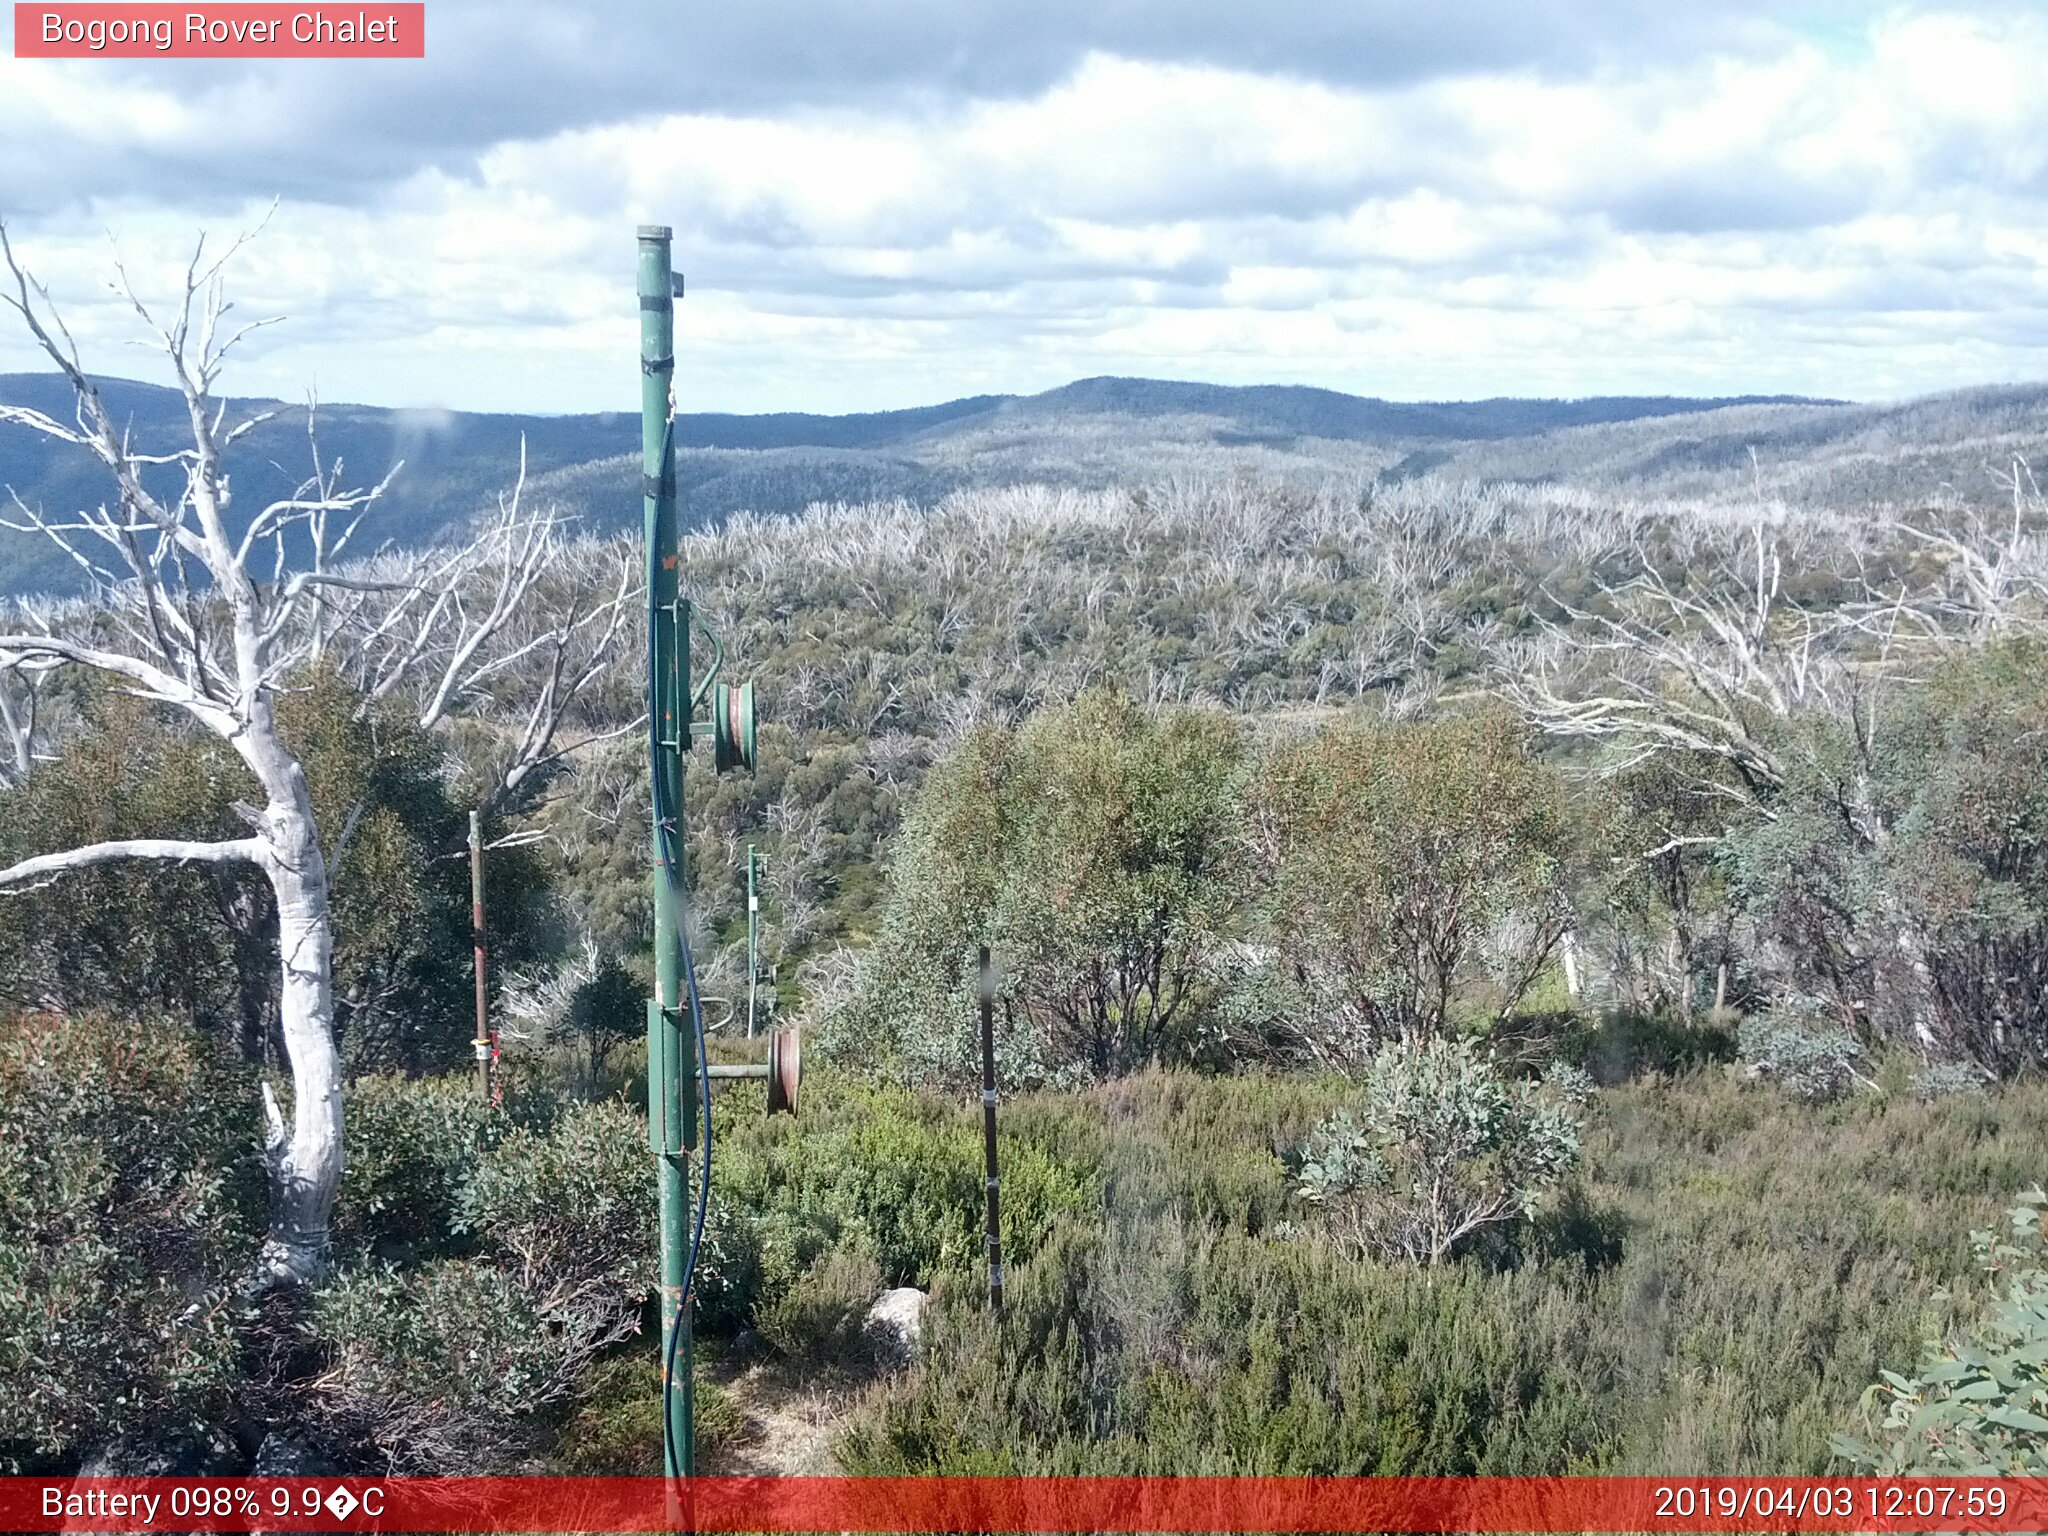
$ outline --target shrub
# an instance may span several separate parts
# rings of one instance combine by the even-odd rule
[[[787,1358],[811,1370],[859,1370],[872,1359],[872,1343],[862,1327],[868,1311],[885,1287],[881,1270],[869,1253],[837,1248],[821,1257],[796,1283],[764,1309],[759,1322],[762,1335]]]
[[[822,1073],[807,1088],[807,1110],[795,1119],[746,1116],[720,1127],[714,1173],[713,1233],[731,1233],[731,1257],[720,1251],[712,1270],[728,1269],[734,1282],[719,1299],[718,1319],[738,1323],[750,1307],[772,1303],[827,1252],[840,1247],[864,1251],[879,1265],[882,1283],[928,1285],[937,1274],[981,1263],[984,1203],[980,1108],[934,1095]],[[1059,1213],[1090,1207],[1097,1197],[1097,1180],[1077,1160],[1078,1148],[1054,1146],[1023,1132],[1025,1110],[1005,1110],[1000,1146],[1005,1241],[1015,1258],[1034,1251]],[[750,1282],[759,1290],[742,1301],[740,1290]]]
[[[397,1261],[446,1257],[463,1247],[463,1236],[456,1230],[463,1187],[485,1152],[500,1140],[508,1127],[507,1118],[482,1100],[472,1078],[454,1075],[416,1079],[382,1074],[360,1077],[350,1088],[345,1121],[345,1169],[331,1228],[338,1258],[350,1263],[376,1258]]]
[[[1422,1286],[1405,1266],[1359,1265],[1323,1243],[1284,1243],[1197,1227],[1173,1217],[1141,1216],[1094,1232],[1065,1223],[1038,1256],[1010,1273],[1004,1315],[993,1318],[973,1286],[945,1287],[926,1309],[924,1367],[847,1433],[840,1459],[855,1474],[1467,1475],[1524,1473],[1590,1462],[1609,1440],[1608,1407],[1585,1390],[1604,1371],[1611,1340],[1585,1331],[1566,1297],[1532,1274],[1497,1274],[1472,1265],[1444,1269]]]
[[[0,1383],[0,1472],[60,1465],[117,1438],[205,1441],[227,1416],[236,1390],[244,1313],[238,1286],[260,1242],[261,1174],[256,1160],[254,1080],[220,1062],[191,1029],[163,1019],[17,1016],[0,1019]]]
[[[548,1130],[514,1130],[484,1157],[461,1195],[459,1224],[507,1260],[517,1285],[549,1325],[605,1342],[634,1325],[642,1300],[656,1288],[655,1177],[644,1122],[620,1105],[610,1102],[574,1107]]]
[[[1841,1097],[1862,1079],[1855,1066],[1864,1053],[1849,1031],[1828,1025],[1823,1014],[1812,1008],[1783,1008],[1745,1019],[1739,1029],[1738,1053],[1753,1074],[1778,1083],[1794,1097],[1810,1103],[1826,1103]]]
[[[394,1471],[449,1474],[508,1470],[534,1451],[561,1407],[573,1399],[595,1346],[589,1333],[554,1326],[512,1275],[484,1260],[456,1260],[402,1273],[382,1268],[343,1279],[319,1293],[312,1326],[331,1353],[331,1363],[316,1383],[317,1405],[329,1434],[356,1451],[383,1459]]]
[[[1835,1437],[1839,1455],[1880,1475],[2040,1476],[2048,1473],[2048,1245],[2044,1245],[2041,1218],[2048,1196],[2037,1189],[2008,1213],[2006,1236],[1985,1229],[1972,1234],[1972,1245],[1993,1292],[1967,1335],[1933,1347],[1918,1377],[1889,1372],[1864,1395],[1864,1417],[1877,1443],[1847,1435]],[[1881,1422],[1872,1423],[1879,1402],[1885,1407]]]
[[[1916,1098],[1924,1102],[1951,1097],[1982,1098],[1987,1091],[1983,1073],[1965,1062],[1943,1061],[1930,1064],[1915,1075],[1912,1081],[1912,1090]]]
[[[1330,1077],[1147,1073],[1005,1111],[1020,1137],[1051,1139],[1098,1171],[1101,1204],[1059,1218],[1036,1253],[1009,1266],[1004,1318],[990,1316],[979,1275],[940,1277],[926,1311],[921,1366],[868,1400],[840,1450],[849,1472],[981,1474],[1826,1475],[1831,1441],[1882,1364],[1912,1350],[1927,1326],[1927,1294],[1968,1272],[1954,1212],[1992,1216],[1981,1192],[2035,1179],[2048,1084],[2024,1082],[1975,1103],[1861,1095],[1828,1115],[1705,1071],[1615,1087],[1588,1104],[1576,1179],[1534,1223],[1497,1226],[1503,1263],[1411,1264],[1360,1259],[1316,1235],[1275,1241],[1290,1182],[1280,1157],[1340,1104],[1356,1106],[1357,1084]]]
[[[1716,1015],[1686,1020],[1668,1013],[1644,1014],[1618,1009],[1594,1019],[1575,1018],[1558,1039],[1557,1058],[1587,1071],[1597,1083],[1613,1085],[1646,1073],[1677,1074],[1699,1066],[1734,1061],[1738,1051],[1737,1035]]]
[[[1433,1039],[1388,1045],[1367,1064],[1359,1109],[1339,1109],[1304,1144],[1297,1190],[1302,1199],[1320,1209],[1329,1227],[1360,1254],[1438,1261],[1481,1228],[1533,1215],[1544,1194],[1558,1184],[1577,1158],[1580,1128],[1576,1110],[1591,1088],[1583,1073],[1560,1065],[1541,1083],[1506,1081],[1470,1042]]]
[[[573,1415],[563,1424],[556,1442],[557,1459],[563,1473],[582,1476],[661,1476],[663,1465],[663,1430],[660,1362],[651,1350],[607,1356],[591,1370]],[[700,1466],[740,1437],[746,1426],[746,1417],[731,1394],[708,1376],[700,1353],[693,1378],[694,1427]]]
[[[705,1227],[692,1284],[695,1326],[704,1333],[730,1333],[749,1324],[762,1293],[764,1282],[763,1214],[733,1200],[730,1180],[716,1164],[706,1211]]]
[[[318,1294],[311,1329],[331,1357],[314,1393],[329,1434],[402,1470],[452,1472],[511,1467],[544,1443],[551,1424],[583,1388],[585,1373],[604,1348],[639,1328],[643,1301],[655,1289],[653,1179],[644,1123],[617,1103],[578,1106],[546,1128],[521,1127],[461,1096],[466,1079],[437,1085],[385,1083],[375,1095],[377,1123],[397,1129],[390,1155],[373,1163],[368,1186],[388,1194],[414,1188],[422,1202],[405,1233],[420,1235],[411,1251],[452,1251],[452,1242],[432,1239],[442,1222],[469,1245],[469,1256],[403,1269],[377,1262],[347,1275]],[[454,1155],[463,1131],[473,1136],[462,1156]]]

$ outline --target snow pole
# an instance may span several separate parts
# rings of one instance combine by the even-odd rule
[[[760,979],[758,960],[758,926],[759,900],[756,884],[757,854],[755,844],[749,843],[747,851],[747,938],[748,990],[746,1036],[751,1040],[756,1033],[757,1019],[758,984]]]
[[[480,812],[473,809],[469,815],[469,853],[472,893],[472,924],[475,1025],[473,1052],[476,1062],[480,1096],[487,1105],[493,1098],[494,1039],[489,1026],[487,976],[487,952],[488,944],[484,901],[484,854]]]
[[[997,1123],[998,1092],[996,1074],[993,1023],[995,980],[990,949],[986,944],[978,948],[977,981],[980,1031],[985,1179],[985,1247],[989,1271],[989,1295],[992,1309],[1000,1313],[1003,1306],[1003,1274],[1001,1244]]]

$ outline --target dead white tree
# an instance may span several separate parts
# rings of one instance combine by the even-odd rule
[[[2048,529],[2044,529],[2043,499],[2028,462],[2016,456],[2000,481],[2010,494],[2010,516],[1996,515],[1975,503],[1952,510],[1947,525],[1924,527],[1895,519],[1886,530],[1926,551],[1942,571],[1932,590],[1886,604],[1874,590],[1872,609],[1888,619],[1917,622],[1907,634],[1943,645],[1980,645],[2008,636],[2040,633],[2048,613]]]
[[[313,471],[297,491],[242,518],[234,504],[226,456],[263,418],[234,419],[214,391],[226,358],[255,325],[231,327],[222,274],[241,242],[211,261],[201,240],[183,276],[183,292],[160,319],[119,269],[115,289],[131,304],[169,364],[186,406],[190,445],[145,452],[114,420],[46,288],[27,272],[0,226],[10,290],[0,294],[76,396],[71,422],[18,406],[0,406],[0,419],[77,447],[99,461],[113,485],[109,502],[58,519],[15,501],[16,524],[52,539],[89,577],[93,599],[78,612],[27,604],[0,626],[0,670],[80,665],[111,677],[132,694],[173,708],[229,745],[259,792],[238,808],[249,834],[226,840],[122,839],[42,854],[0,871],[0,888],[27,886],[108,861],[136,858],[255,866],[276,900],[280,971],[279,1024],[293,1083],[290,1125],[266,1086],[263,1099],[272,1203],[260,1270],[271,1281],[306,1282],[326,1269],[328,1217],[342,1172],[342,1081],[333,1028],[331,873],[304,770],[276,726],[274,698],[346,634],[361,648],[364,615],[418,607],[461,615],[461,642],[450,649],[443,629],[377,677],[389,693],[414,667],[439,666],[440,713],[489,666],[509,667],[507,641],[532,583],[480,615],[469,605],[508,544],[529,560],[554,537],[551,520],[534,534],[508,514],[480,542],[434,556],[343,566],[336,558],[384,487],[350,488],[313,442]],[[550,749],[566,703],[590,674],[564,660],[544,686],[525,762]],[[547,654],[552,635],[591,636],[589,610],[511,648]],[[623,589],[610,599],[596,630],[615,640]],[[287,539],[312,546],[311,561],[287,562]]]
[[[1551,736],[1610,740],[1639,753],[1670,752],[1697,754],[1725,762],[1754,794],[1765,794],[1782,784],[1784,771],[1768,727],[1804,707],[1826,707],[1846,682],[1829,642],[1853,627],[1848,616],[1812,614],[1783,595],[1781,555],[1760,523],[1751,530],[1746,549],[1698,582],[1676,588],[1641,554],[1639,574],[1624,584],[1602,585],[1599,609],[1564,606],[1562,622],[1551,621],[1541,644],[1500,658],[1495,687],[1533,724]]]
[[[329,642],[337,665],[362,692],[364,713],[390,697],[405,700],[422,730],[441,726],[462,711],[489,724],[495,745],[481,806],[487,817],[514,803],[544,771],[577,750],[639,728],[644,714],[575,732],[571,729],[580,704],[597,691],[633,629],[641,578],[637,548],[628,541],[572,537],[567,522],[552,506],[530,510],[524,505],[525,455],[523,444],[518,479],[459,547],[422,556],[384,555],[364,566]]]
[[[0,789],[17,787],[30,776],[43,738],[42,685],[52,665],[22,658],[0,659],[0,734],[5,734],[4,752],[0,752]]]
[[[1718,760],[1734,774],[1693,777],[1697,791],[1740,801],[1746,812],[1772,818],[1787,780],[1787,725],[1800,717],[1830,718],[1847,728],[1853,751],[1847,767],[1830,769],[1842,821],[1864,849],[1881,853],[1894,833],[1875,784],[1883,691],[1896,677],[1891,648],[1916,613],[1932,632],[1939,629],[1943,603],[1905,593],[1846,605],[1825,615],[1809,612],[1782,594],[1780,554],[1760,522],[1752,528],[1745,552],[1695,587],[1673,587],[1645,559],[1641,575],[1623,586],[1603,588],[1603,611],[1570,610],[1543,657],[1497,669],[1497,689],[1547,734],[1609,740],[1622,748],[1617,766],[1658,754]],[[1886,1008],[1904,1019],[1914,1041],[1930,1048],[1936,1043],[1927,934],[1887,886],[1876,895],[1862,959],[1892,967]],[[1719,841],[1704,833],[1677,837],[1643,855],[1656,859],[1687,843]],[[1578,674],[1565,680],[1565,660]]]

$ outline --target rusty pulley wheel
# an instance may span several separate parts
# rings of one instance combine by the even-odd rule
[[[718,683],[714,689],[711,714],[716,768],[720,773],[740,767],[752,772],[756,759],[756,719],[753,683],[749,682],[735,687],[725,683]]]
[[[794,1027],[771,1031],[767,1083],[767,1113],[794,1113],[797,1107],[801,1073],[801,1048],[799,1031]]]

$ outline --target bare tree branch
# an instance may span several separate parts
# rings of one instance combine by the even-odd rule
[[[0,888],[30,881],[47,881],[54,876],[108,862],[136,858],[206,863],[261,862],[265,845],[257,838],[210,842],[165,839],[136,839],[107,841],[61,852],[32,857],[0,871]]]

